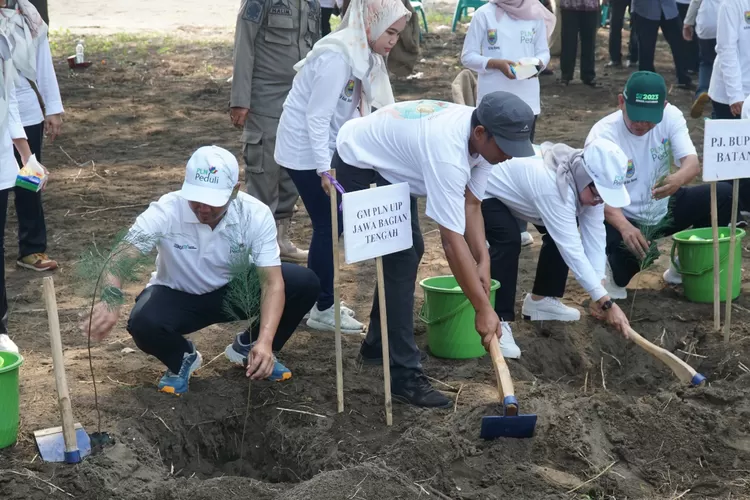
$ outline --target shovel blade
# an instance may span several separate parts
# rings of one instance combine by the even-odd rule
[[[486,416],[482,418],[480,438],[487,440],[495,439],[500,437],[515,438],[529,438],[533,437],[537,420],[537,415],[504,416]]]
[[[46,462],[71,462],[71,454],[66,454],[62,427],[56,427],[33,432],[35,439],[42,460]],[[76,462],[87,456],[91,453],[91,444],[89,436],[82,427],[80,423],[75,423],[75,432],[78,450],[80,457]]]

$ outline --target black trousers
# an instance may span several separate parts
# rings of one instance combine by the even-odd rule
[[[655,72],[654,59],[659,27],[671,49],[677,78],[679,84],[691,84],[691,79],[687,72],[687,64],[684,54],[684,47],[682,35],[682,21],[677,17],[667,20],[662,13],[661,19],[657,21],[651,20],[634,13],[630,14],[635,23],[634,27],[637,34],[639,59],[639,70]]]
[[[19,259],[32,254],[46,252],[47,246],[47,237],[41,192],[36,193],[19,187],[14,187],[14,194],[15,205],[18,221]],[[24,128],[31,152],[35,155],[38,161],[42,162],[42,150],[44,134],[44,121],[36,125],[30,126]],[[16,159],[21,165],[21,159],[19,153],[14,149]]]
[[[571,81],[573,77],[578,48],[578,41],[579,35],[581,43],[581,57],[580,68],[581,80],[587,83],[592,82],[595,78],[595,50],[596,34],[599,27],[599,11],[581,11],[562,9],[561,14],[562,21],[561,42],[561,56],[560,60],[562,80]]]
[[[671,222],[658,233],[657,238],[668,236],[691,227],[711,227],[710,192],[710,184],[703,184],[698,186],[682,187],[670,198]],[[626,286],[640,269],[639,259],[624,246],[622,236],[615,228],[605,222],[607,237],[607,244],[606,249],[615,284],[622,287]],[[718,182],[717,190],[718,226],[725,226],[730,222],[732,193],[731,184]],[[640,227],[638,223],[631,220],[632,225]]]
[[[501,286],[496,292],[495,311],[503,321],[515,321],[515,300],[517,284],[519,258],[521,250],[521,242],[517,220],[503,202],[493,197],[482,202],[482,210],[485,227],[486,238],[490,246],[491,278],[500,282]],[[555,243],[544,226],[534,225],[543,237],[532,293],[543,297],[563,297],[568,275],[568,266],[564,261]]]
[[[183,355],[190,350],[185,336],[214,324],[236,321],[234,317],[226,312],[224,306],[228,285],[206,294],[195,295],[175,290],[165,286],[156,285],[147,287],[136,299],[136,304],[132,311],[126,327],[140,350],[154,356],[167,366],[172,372],[177,373],[181,366]],[[304,316],[312,307],[319,293],[319,281],[314,272],[303,267],[292,264],[282,263],[281,268],[285,286],[285,307],[273,343],[274,352],[279,351],[291,336]],[[259,332],[259,321],[248,331],[252,340],[257,340]],[[238,317],[244,317],[245,313],[241,311],[235,311]]]
[[[692,40],[688,41],[683,38],[682,40],[683,48],[683,55],[688,70],[693,71],[697,73],[699,68],[699,54],[698,37],[694,34]],[[690,4],[685,4],[677,3],[677,6],[680,20],[683,24]]]
[[[405,377],[411,371],[421,372],[420,353],[414,338],[414,296],[418,267],[424,251],[424,244],[419,224],[417,205],[417,198],[411,197],[411,215],[413,246],[414,247],[382,257],[386,303],[388,312],[388,335],[393,378]],[[376,183],[378,187],[391,184],[374,170],[360,169],[346,164],[336,152],[332,161],[332,168],[336,169],[337,179],[347,192],[368,189],[371,183]],[[381,349],[381,328],[377,286],[376,284],[367,336],[365,340],[370,347]]]
[[[323,38],[331,32],[330,18],[334,14],[335,10],[334,8],[330,8],[320,7],[321,15],[321,34]]]
[[[8,333],[7,327],[8,319],[8,307],[5,277],[5,267],[3,264],[0,268],[0,333]],[[0,190],[0,249],[1,255],[4,255],[4,238],[8,204],[8,196],[12,188]]]
[[[610,60],[615,63],[622,63],[622,58],[621,50],[622,46],[622,31],[624,27],[624,20],[625,12],[631,3],[630,0],[610,0],[610,10],[611,18],[610,22],[609,49]],[[628,58],[631,63],[636,63],[638,60],[638,46],[635,32],[631,19],[631,25],[628,46]]]

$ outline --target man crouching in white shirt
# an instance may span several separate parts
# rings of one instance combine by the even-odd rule
[[[315,302],[320,289],[318,279],[313,271],[291,264],[281,264],[274,219],[269,208],[258,200],[240,191],[238,160],[229,152],[216,146],[199,148],[188,161],[183,189],[163,196],[138,217],[122,244],[128,246],[115,254],[110,269],[118,269],[117,261],[157,248],[156,270],[147,286],[136,299],[127,327],[137,346],[166,365],[167,369],[158,386],[161,391],[177,395],[187,393],[190,375],[201,366],[202,359],[194,344],[183,337],[213,324],[233,321],[238,318],[259,317],[248,330],[238,334],[224,352],[231,362],[247,366],[247,376],[255,380],[265,379],[280,381],[291,378],[291,372],[275,357]],[[118,320],[120,309],[111,299],[123,297],[120,277],[108,273],[102,301],[95,306],[90,330],[92,339],[101,340],[110,332]],[[260,289],[258,311],[245,310],[227,298],[238,267],[242,273],[257,269]],[[237,264],[238,257],[249,261],[247,268]],[[85,333],[89,331],[87,321],[82,327]],[[254,297],[245,297],[251,305]]]
[[[620,109],[596,123],[587,137],[587,144],[598,138],[605,138],[619,145],[629,159],[624,184],[631,198],[631,204],[625,208],[605,207],[605,215],[607,236],[608,276],[607,289],[612,299],[624,299],[628,296],[625,287],[640,270],[640,264],[656,244],[654,240],[691,227],[711,227],[710,185],[687,186],[697,177],[701,170],[695,147],[692,142],[682,112],[676,107],[666,102],[666,86],[663,78],[654,72],[640,71],[631,75],[618,99]],[[719,225],[728,225],[731,215],[731,186],[724,183],[717,183]],[[664,274],[664,280],[671,284],[681,284],[681,276],[671,267]],[[656,226],[655,235],[648,241],[641,231],[646,226]],[[679,167],[672,173],[672,166]]]
[[[476,311],[475,327],[487,348],[492,336],[500,336],[500,322],[490,302],[490,267],[481,211],[481,204],[491,166],[515,156],[533,156],[534,152],[529,137],[535,119],[531,108],[518,97],[505,91],[486,94],[478,108],[431,100],[409,101],[389,105],[368,116],[351,120],[342,126],[337,137],[337,151],[332,162],[340,182],[347,191],[367,189],[372,182],[380,186],[403,182],[408,183],[411,195],[412,248],[383,257],[392,381],[391,388],[395,400],[423,407],[449,407],[454,403],[432,387],[422,371],[420,353],[414,338],[414,294],[418,268],[424,249],[417,208],[417,197],[426,197],[426,216],[437,221],[447,261],[464,293]],[[382,362],[382,353],[378,299],[375,295],[368,334],[360,349],[361,359],[367,363]]]
[[[604,202],[616,208],[629,205],[630,198],[624,186],[627,158],[617,145],[605,139],[596,139],[581,151],[562,144],[545,143],[541,145],[542,155],[529,158],[514,158],[493,169],[482,205],[486,237],[490,247],[491,277],[502,284],[496,293],[495,310],[502,321],[501,349],[505,357],[519,358],[522,353],[514,342],[509,322],[515,319],[514,307],[521,243],[516,218],[533,223],[544,236],[532,292],[525,297],[521,314],[534,321],[547,320],[574,321],[580,319],[579,310],[561,304],[559,299],[564,294],[569,268],[592,299],[592,312],[598,318],[604,316],[609,323],[625,334],[629,323],[625,315],[611,299],[603,286],[606,257],[605,251]]]

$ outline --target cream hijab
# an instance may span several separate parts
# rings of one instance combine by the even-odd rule
[[[0,130],[4,130],[7,126],[10,92],[15,78],[18,73],[32,82],[36,82],[37,76],[37,52],[38,44],[47,34],[48,29],[35,7],[27,0],[8,0],[5,7],[0,9],[0,63],[2,67],[2,75],[0,75]]]
[[[507,13],[512,19],[531,20],[537,20],[542,19],[545,25],[548,43],[551,38],[556,24],[556,17],[537,0],[488,0],[497,6],[496,18],[499,22],[503,12]]]
[[[392,24],[404,17],[408,20],[411,14],[400,0],[352,0],[338,29],[317,42],[305,58],[293,66],[296,71],[301,71],[305,64],[326,51],[333,51],[342,55],[351,67],[353,75],[362,82],[362,96],[360,107],[363,115],[369,114],[372,105],[379,108],[395,102],[384,58],[370,49],[370,44],[375,42]]]

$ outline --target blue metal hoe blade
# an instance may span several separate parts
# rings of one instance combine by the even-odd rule
[[[91,453],[91,445],[90,438],[83,428],[80,423],[75,423],[75,430],[78,449],[78,455],[75,452],[66,454],[65,449],[65,443],[61,427],[46,429],[34,432],[35,438],[40,455],[43,461],[50,462],[59,462],[76,463]]]
[[[500,437],[517,438],[528,438],[533,437],[537,420],[537,415],[532,414],[530,415],[506,416],[486,416],[482,418],[480,437],[486,440],[495,439]]]

